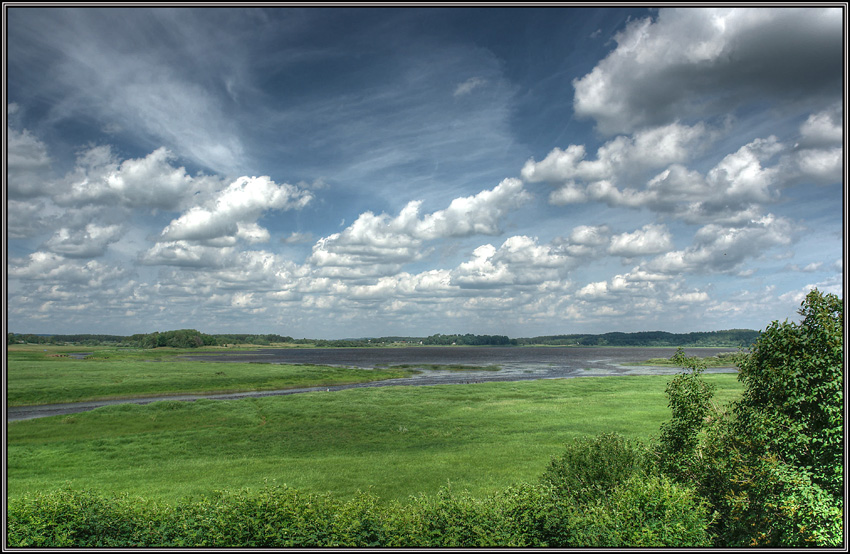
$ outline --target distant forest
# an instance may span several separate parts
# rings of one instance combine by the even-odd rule
[[[333,340],[311,339],[296,339],[276,334],[205,334],[192,329],[185,329],[127,336],[94,334],[46,335],[7,333],[7,344],[96,345],[144,348],[170,347],[179,348],[195,348],[207,346],[228,346],[240,344],[263,346],[289,344],[322,347],[379,347],[413,345],[520,346],[544,345],[549,346],[674,347],[750,347],[759,336],[759,331],[739,329],[705,332],[673,333],[658,331],[651,332],[555,335],[513,339],[503,335],[437,334],[426,337],[402,337],[396,336]]]

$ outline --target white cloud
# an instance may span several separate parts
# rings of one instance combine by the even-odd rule
[[[644,270],[663,273],[691,273],[704,274],[721,272],[732,272],[739,268],[746,260],[758,258],[771,248],[778,246],[789,246],[793,241],[797,226],[787,219],[769,214],[759,219],[751,221],[745,226],[730,228],[715,224],[709,224],[699,229],[695,235],[693,245],[685,249],[666,253],[651,260],[645,265]]]
[[[223,247],[202,245],[180,240],[180,241],[158,242],[140,257],[140,263],[147,265],[161,265],[198,268],[221,267],[230,265],[235,250],[230,246]]]
[[[448,208],[425,216],[421,222],[416,224],[415,235],[426,239],[470,236],[476,234],[495,235],[501,232],[500,224],[506,215],[530,199],[530,194],[524,190],[522,182],[518,179],[508,178],[499,183],[494,189],[483,191],[474,196],[454,199]]]
[[[545,282],[558,280],[565,274],[571,260],[552,245],[539,245],[536,239],[526,236],[513,236],[504,241],[499,250],[489,244],[483,245],[475,249],[472,259],[461,264],[452,273],[451,282],[463,288],[481,289],[503,287],[507,290],[516,286],[540,285]]]
[[[492,259],[497,250],[494,246],[487,244],[475,249],[472,259],[461,264],[452,274],[452,284],[468,288],[480,288],[501,287],[511,284],[512,276],[505,265],[495,264]]]
[[[827,110],[811,114],[800,128],[800,139],[794,146],[793,151],[785,156],[780,165],[787,184],[830,184],[842,182],[843,176],[843,142],[842,111],[839,104]]]
[[[144,158],[123,160],[115,173],[109,175],[106,180],[106,186],[117,193],[123,203],[133,206],[146,206],[165,209],[173,209],[197,186],[183,167],[174,167],[169,163],[176,158],[170,151],[164,148],[159,148]]]
[[[17,200],[9,199],[6,208],[6,230],[10,239],[19,239],[32,237],[49,230],[55,225],[54,219],[53,206],[42,200]]]
[[[567,183],[567,187],[575,180],[587,182],[606,181],[618,182],[630,179],[649,170],[665,167],[671,164],[686,162],[715,134],[708,131],[704,123],[689,126],[675,123],[639,131],[630,136],[619,136],[600,147],[597,151],[595,160],[587,160],[584,145],[571,145],[565,150],[556,147],[541,161],[528,160],[521,171],[522,177],[529,182]]]
[[[256,221],[266,210],[286,210],[303,208],[312,198],[312,194],[289,184],[278,185],[267,176],[257,177],[242,176],[234,181],[212,199],[207,206],[195,206],[173,221],[161,232],[161,241],[212,241],[219,239],[238,236],[252,242],[267,241],[269,237],[268,231],[258,225]]]
[[[568,182],[550,195],[550,203],[558,205],[590,201],[601,202],[613,207],[648,208],[659,213],[671,214],[689,223],[724,222],[730,224],[741,224],[759,215],[761,205],[777,202],[782,187],[789,186],[799,171],[789,172],[788,167],[790,162],[779,154],[786,152],[786,147],[773,136],[756,138],[722,159],[704,175],[679,163],[671,163],[667,168],[648,179],[643,188],[617,186],[621,182],[635,182],[627,179],[619,166],[625,167],[632,160],[645,159],[650,148],[634,150],[624,157],[610,156],[610,152],[593,162],[583,161],[583,148],[573,145],[565,151],[556,149],[539,164],[529,160],[523,169],[523,177],[533,181],[541,181]],[[818,167],[816,162],[822,158],[807,157],[811,164],[828,172],[834,172],[835,161],[841,159],[831,152]],[[665,162],[675,160],[678,156],[656,156],[656,160],[663,158]],[[582,184],[572,179],[586,179]],[[615,159],[616,163],[607,162],[608,158]],[[655,166],[644,161],[645,167]],[[643,134],[654,135],[654,130]]]
[[[820,271],[823,266],[823,262],[812,262],[801,268],[798,264],[790,264],[786,266],[788,270],[803,272],[807,272],[807,273]]]
[[[501,232],[501,224],[505,217],[529,198],[529,194],[523,190],[522,180],[514,179],[505,179],[492,190],[485,190],[473,196],[454,199],[447,208],[420,216],[421,201],[410,201],[394,219],[386,214],[376,215],[371,212],[362,213],[354,223],[341,232],[320,239],[313,248],[313,252],[308,262],[319,267],[352,267],[360,265],[370,266],[377,270],[396,272],[402,264],[420,259],[429,252],[422,248],[424,242],[437,239],[463,237],[481,234],[486,235],[495,235]]]
[[[71,258],[89,258],[102,256],[105,252],[108,245],[118,240],[123,233],[121,225],[113,225],[101,226],[91,222],[82,229],[76,229],[60,228],[47,242],[45,246],[49,251]]]
[[[608,292],[608,285],[606,281],[596,282],[590,283],[580,289],[576,294],[578,297],[588,299],[597,299],[606,297]]]
[[[8,275],[12,278],[37,282],[41,281],[66,285],[79,286],[89,289],[101,287],[104,283],[124,278],[129,274],[127,270],[109,265],[93,260],[85,262],[76,260],[69,260],[64,257],[54,253],[37,251],[29,255],[27,259],[13,259],[9,265]]]
[[[757,101],[796,99],[805,94],[814,99],[826,89],[840,87],[841,63],[842,13],[840,8],[745,8],[733,7],[660,9],[655,22],[649,18],[633,21],[615,37],[618,46],[588,74],[573,81],[575,89],[574,109],[577,116],[594,118],[601,133],[610,134],[632,131],[643,126],[670,122],[684,112],[703,117],[728,113],[749,99]]]
[[[802,124],[800,130],[801,138],[798,144],[794,146],[805,148],[810,148],[829,147],[841,145],[843,140],[843,134],[842,117],[843,111],[840,104],[837,104],[828,109],[817,113],[810,114],[806,121]]]
[[[175,167],[170,163],[176,158],[170,151],[162,147],[155,150],[143,158],[119,160],[110,147],[105,145],[90,148],[81,152],[77,159],[76,167],[57,186],[58,190],[53,197],[56,202],[64,206],[100,205],[105,206],[120,205],[132,208],[151,208],[169,210],[176,210],[198,193],[203,193],[218,184],[217,178],[201,176],[194,178],[188,175],[183,167]]]
[[[625,233],[613,236],[608,250],[610,254],[628,258],[650,254],[656,254],[670,250],[673,246],[672,236],[664,225],[646,224],[643,228],[632,233]]]
[[[286,244],[304,244],[312,242],[315,240],[312,233],[306,232],[293,232],[288,236],[281,238],[281,241]]]

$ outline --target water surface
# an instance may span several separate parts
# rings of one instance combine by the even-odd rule
[[[635,366],[631,365],[653,358],[669,358],[675,354],[677,348],[535,347],[423,347],[400,348],[347,348],[269,349],[210,355],[185,356],[189,359],[220,362],[238,362],[284,364],[308,364],[353,367],[365,369],[402,365],[414,367],[421,363],[423,373],[409,378],[388,380],[394,384],[404,384],[408,381],[452,382],[483,381],[496,381],[591,376],[642,374],[673,374],[679,372],[681,368]],[[482,366],[500,366],[500,371],[481,370],[463,371],[427,369],[431,365],[448,365]],[[726,352],[738,352],[733,348],[684,349],[687,355],[704,357]],[[735,371],[731,368],[715,368],[715,371]]]
[[[162,400],[232,399],[283,395],[322,391],[329,392],[353,388],[392,386],[413,386],[549,379],[595,376],[647,374],[671,375],[680,372],[682,368],[629,365],[653,358],[670,358],[676,352],[675,348],[536,347],[454,347],[269,349],[213,354],[180,356],[186,359],[214,362],[327,365],[371,369],[396,365],[422,366],[419,374],[409,377],[338,386],[202,395],[185,394],[37,406],[7,407],[7,422],[57,415],[66,415],[91,410],[102,406],[125,403],[145,404]],[[484,367],[498,366],[499,370],[464,370],[430,369],[423,366],[455,364]],[[738,352],[732,348],[684,349],[689,356],[711,356],[724,352]],[[736,368],[709,368],[706,372],[736,372]]]

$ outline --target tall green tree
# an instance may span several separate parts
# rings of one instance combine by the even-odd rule
[[[813,291],[807,295],[800,310],[801,322],[774,322],[763,331],[749,353],[739,364],[739,378],[745,388],[741,399],[724,412],[709,409],[707,396],[698,372],[679,378],[678,385],[668,387],[674,419],[663,427],[659,452],[661,469],[680,481],[694,486],[716,511],[713,529],[717,546],[732,547],[742,546],[785,547],[843,545],[844,398],[843,301],[835,295]]]
[[[736,429],[749,437],[747,445],[756,455],[774,454],[784,463],[804,469],[813,482],[834,496],[839,496],[843,488],[843,301],[833,294],[824,295],[815,290],[808,294],[799,312],[803,319],[800,323],[774,322],[763,332],[751,353],[740,365],[740,380],[746,385],[743,397],[736,407]]]

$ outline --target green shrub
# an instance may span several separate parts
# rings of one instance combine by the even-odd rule
[[[181,503],[176,510],[177,533],[175,546],[210,547],[241,546],[251,548],[274,547],[318,547],[332,544],[333,522],[336,505],[329,496],[305,494],[285,486],[265,487],[258,491],[217,492],[215,495]]]
[[[531,542],[552,547],[619,547],[658,546],[675,547],[706,546],[711,544],[708,531],[710,520],[707,504],[691,490],[659,475],[645,446],[615,434],[607,434],[592,438],[576,439],[566,447],[565,452],[552,460],[542,478],[542,483],[550,488],[549,502],[537,503],[538,514],[529,527],[534,533]]]
[[[640,443],[631,441],[615,433],[589,438],[576,438],[568,444],[562,454],[553,458],[542,476],[542,481],[552,486],[554,494],[581,502],[587,502],[604,497],[613,489],[635,475],[643,475],[651,465],[645,447]]]
[[[388,546],[443,547],[466,547],[505,546],[510,542],[509,535],[501,526],[501,518],[496,505],[491,499],[475,499],[467,491],[455,492],[449,487],[441,488],[433,498],[423,495],[413,498],[405,505],[396,504],[395,515],[391,516],[392,524],[395,529],[395,536]]]
[[[170,526],[170,515],[167,508],[131,499],[126,495],[107,498],[90,491],[75,491],[67,488],[55,492],[39,493],[10,502],[8,506],[7,527],[7,539],[9,546],[49,548],[60,547],[75,547],[90,548],[125,546],[142,546],[152,543],[162,530]]]

